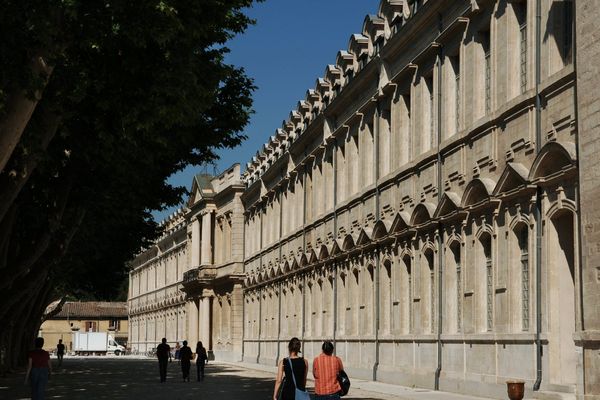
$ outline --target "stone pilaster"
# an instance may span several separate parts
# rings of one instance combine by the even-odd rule
[[[208,211],[202,215],[202,223],[201,250],[200,263],[201,265],[212,264],[212,235],[213,231],[212,226],[212,211]]]
[[[191,263],[190,267],[194,268],[200,265],[200,221],[195,217],[192,222],[192,232],[191,255]]]
[[[593,0],[576,0],[575,5],[576,25],[577,99],[580,196],[582,295],[583,330],[575,334],[577,344],[583,347],[584,382],[583,399],[600,399],[600,264],[598,260],[600,256],[600,207],[597,200],[600,195],[600,159],[599,155],[600,143],[600,97],[595,89],[600,85],[600,75],[598,71],[598,62],[600,58],[600,32],[597,28],[598,3]]]

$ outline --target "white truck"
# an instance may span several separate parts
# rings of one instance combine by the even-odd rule
[[[125,348],[121,345],[119,345],[111,335],[105,332],[77,332],[73,332],[73,350],[75,354],[82,355],[107,354],[113,354],[117,355],[124,354]]]

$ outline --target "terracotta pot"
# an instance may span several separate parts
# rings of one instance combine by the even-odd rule
[[[523,381],[514,380],[512,381],[508,381],[506,382],[507,386],[507,390],[508,396],[510,400],[522,400],[524,396],[524,386],[525,382]]]

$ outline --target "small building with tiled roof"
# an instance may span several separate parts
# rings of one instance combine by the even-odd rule
[[[128,311],[126,302],[110,302],[88,301],[86,302],[65,302],[62,306],[61,310],[43,323],[40,329],[39,336],[44,337],[45,341],[44,349],[51,351],[55,349],[59,339],[61,339],[69,351],[72,347],[72,333],[77,331],[86,332],[107,332],[114,337],[119,344],[126,345],[128,334]],[[57,304],[51,304],[48,308],[54,308]],[[47,314],[51,314],[52,310],[47,310]]]

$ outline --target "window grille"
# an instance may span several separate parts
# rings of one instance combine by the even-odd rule
[[[515,5],[515,12],[519,26],[520,57],[520,92],[523,93],[527,90],[527,58],[528,54],[527,41],[527,10],[526,3],[519,3]]]
[[[408,326],[409,332],[413,332],[413,314],[412,310],[413,298],[412,279],[411,266],[410,260],[407,259],[405,262],[406,263],[408,279]]]
[[[433,73],[428,77],[426,78],[425,82],[427,93],[429,97],[428,99],[429,103],[428,102],[429,120],[429,132],[430,148],[434,147],[434,130],[435,126],[434,103],[434,94],[433,77]]]
[[[528,242],[528,234],[527,227],[522,227],[519,237],[519,245],[521,252],[521,263],[522,285],[522,329],[525,331],[529,330],[529,312],[530,314],[529,305],[530,300],[529,285],[529,265]]]
[[[526,24],[520,26],[520,87],[521,93],[525,92],[527,88],[527,29]]]
[[[487,259],[486,263],[487,277],[487,327],[488,331],[491,331],[493,326],[492,304],[493,300],[493,290],[492,283],[493,285],[492,272],[492,264],[491,259]]]
[[[488,238],[483,242],[485,259],[486,281],[486,308],[487,330],[491,331],[493,327],[493,266],[491,252],[491,240],[492,239]]]
[[[433,88],[430,93],[429,105],[430,115],[430,148],[434,146],[434,130],[435,126],[434,115],[434,101]]]
[[[455,124],[456,132],[460,132],[461,102],[461,93],[460,64],[460,60],[458,56],[452,58],[452,64],[455,74]]]
[[[485,54],[485,110],[486,114],[491,114],[491,58],[489,50]]]
[[[434,277],[433,266],[431,266],[430,273],[430,317],[431,321],[430,322],[431,332],[434,332],[435,326],[435,290],[434,281],[435,281]]]
[[[491,111],[491,67],[490,32],[482,32],[482,45],[484,56],[484,79],[485,113],[490,115]]]

